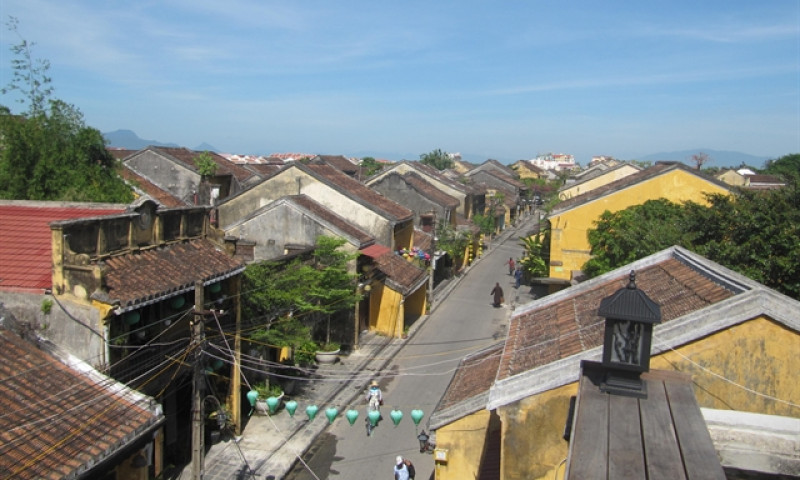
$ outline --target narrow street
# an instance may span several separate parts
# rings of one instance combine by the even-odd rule
[[[433,478],[434,461],[431,454],[420,453],[417,435],[422,429],[428,431],[427,421],[447,387],[460,359],[466,355],[505,339],[508,319],[518,295],[506,263],[509,257],[520,258],[523,251],[518,238],[533,227],[535,220],[529,215],[518,228],[512,227],[490,246],[480,261],[476,262],[452,291],[406,342],[378,378],[384,396],[383,419],[369,438],[365,432],[365,405],[352,406],[360,411],[360,417],[352,427],[345,421],[336,422],[319,436],[303,458],[308,468],[299,463],[285,478],[295,480],[332,479],[390,478],[396,455],[402,455],[415,463],[418,480]],[[505,292],[506,304],[501,308],[493,308],[490,291],[498,281]],[[425,415],[417,428],[409,414],[414,409],[421,409]],[[399,425],[395,426],[389,416],[393,408],[404,413]],[[520,301],[530,301],[529,286],[520,288]]]

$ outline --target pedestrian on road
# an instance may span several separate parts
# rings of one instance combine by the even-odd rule
[[[509,275],[513,275],[515,267],[515,263],[512,257],[510,257],[506,264],[509,268]]]
[[[502,303],[504,303],[504,295],[503,291],[498,281],[490,293],[490,295],[493,295],[493,306],[497,308],[501,306]]]
[[[518,265],[514,275],[515,275],[515,288],[518,289],[520,288],[523,273],[521,265]]]
[[[394,467],[394,480],[410,480],[410,477],[408,469],[405,464],[401,456],[396,456],[396,463]]]

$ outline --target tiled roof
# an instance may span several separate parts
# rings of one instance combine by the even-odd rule
[[[452,209],[457,208],[460,204],[459,200],[443,192],[417,174],[412,172],[409,172],[403,175],[403,178],[407,184],[432,201],[444,207],[448,207]]]
[[[454,406],[461,402],[480,394],[487,393],[495,380],[503,349],[503,343],[501,342],[462,359],[445,393],[437,406],[436,410],[444,410]]]
[[[107,147],[106,149],[116,160],[121,160],[135,153],[138,150],[133,150],[121,148]]]
[[[516,188],[521,189],[526,188],[524,184],[512,176],[507,175],[502,172],[488,168],[480,171],[476,171],[468,172],[467,175],[468,177],[474,176],[480,173],[484,173],[492,176]]]
[[[229,161],[224,157],[213,152],[208,152],[212,159],[219,167],[215,175],[224,175],[229,174],[236,178],[238,181],[243,182],[254,174],[249,170]],[[155,146],[157,147],[147,147],[164,155],[169,156],[182,163],[196,170],[197,168],[195,161],[201,154],[206,153],[187,149],[182,147],[167,147]]]
[[[406,161],[405,163],[423,174],[428,175],[446,184],[452,188],[465,193],[474,193],[473,189],[470,185],[464,184],[449,178],[441,172],[435,168],[417,161]]]
[[[105,261],[106,265],[105,278],[109,298],[105,301],[112,303],[118,299],[120,310],[135,308],[140,305],[151,303],[171,293],[194,288],[194,282],[200,280],[207,283],[223,279],[241,272],[245,268],[241,262],[230,257],[208,239],[198,239],[174,244],[110,258]]]
[[[44,345],[44,349],[21,338],[11,331],[0,329],[0,350],[4,353],[0,366],[0,477],[19,479],[48,479],[81,478],[90,469],[126,447],[136,439],[158,427],[164,416],[155,412],[156,405],[151,404],[151,399],[98,373],[76,359],[63,355],[59,358],[46,352],[53,347]]]
[[[612,278],[587,290],[575,289],[581,294],[570,295],[532,310],[512,316],[503,359],[498,371],[498,379],[507,378],[602,345],[605,319],[596,314],[602,299],[611,295],[624,285],[626,278]],[[697,311],[733,296],[735,292],[677,258],[672,257],[636,271],[636,285],[661,307],[662,324],[692,312]]]
[[[374,244],[367,247],[360,249],[361,254],[369,257],[374,259],[379,257],[392,251],[389,247],[379,244]]]
[[[378,209],[396,221],[405,221],[413,218],[413,212],[405,207],[396,203],[358,181],[348,176],[341,171],[327,164],[309,164],[302,166],[314,173],[334,186],[344,193],[355,197],[367,206]]]
[[[374,243],[375,239],[370,235],[322,205],[316,202],[306,195],[294,195],[286,198],[304,208],[321,219],[330,223],[343,232],[359,241],[360,245],[362,246]]]
[[[49,289],[52,285],[52,244],[50,222],[123,213],[127,206],[104,204],[68,204],[56,202],[36,202],[2,201],[0,205],[0,288],[41,293],[42,289]]]
[[[387,284],[404,295],[408,295],[414,292],[426,282],[427,278],[427,272],[400,256],[392,252],[383,255],[375,259],[376,268],[387,276]]]
[[[414,232],[413,241],[413,246],[421,250],[426,251],[430,251],[432,244],[432,236],[431,234],[415,228]]]
[[[349,175],[352,175],[358,172],[359,167],[346,157],[339,155],[319,155],[314,159],[318,159],[336,168]]]
[[[587,192],[573,197],[557,204],[552,213],[561,213],[579,205],[582,205],[608,194],[636,184],[641,183],[664,174],[673,170],[679,169],[698,176],[711,183],[712,183],[729,190],[730,186],[716,179],[704,175],[679,163],[660,163],[643,170]]]
[[[162,189],[144,177],[130,169],[127,165],[124,165],[120,172],[122,177],[127,181],[135,185],[135,188],[152,198],[161,205],[168,208],[190,206],[186,203],[175,196],[170,192]]]

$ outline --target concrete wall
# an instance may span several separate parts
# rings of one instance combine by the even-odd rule
[[[367,184],[370,186],[386,176],[392,172],[396,172],[402,175],[408,172],[414,172],[420,175],[427,181],[443,192],[459,200],[459,206],[456,210],[466,217],[470,219],[472,207],[466,203],[472,199],[463,190],[459,190],[445,183],[418,171],[407,164],[402,163],[394,166],[389,170],[381,173],[372,178]]]
[[[288,195],[305,194],[373,236],[378,243],[394,247],[392,222],[369,208],[326,185],[297,168],[288,168],[277,175],[240,194],[221,203],[218,208],[219,225],[230,225],[274,201]]]
[[[389,175],[371,184],[370,187],[395,202],[413,211],[414,215],[414,225],[420,225],[420,213],[428,213],[435,210],[436,218],[445,218],[446,211],[444,207],[428,199],[411,187],[397,175]]]
[[[550,268],[549,277],[570,280],[572,272],[580,270],[590,257],[590,247],[587,237],[588,230],[595,227],[594,223],[605,210],[613,212],[619,211],[633,205],[640,205],[651,199],[665,198],[678,203],[690,200],[705,205],[705,193],[730,194],[727,189],[683,170],[676,169],[654,178],[609,194],[583,205],[578,206],[562,213],[555,213],[549,217],[551,228]]]
[[[485,444],[490,425],[491,412],[484,409],[441,428],[436,431],[436,438],[437,448],[448,449],[448,458],[446,463],[437,463],[435,474],[435,480],[453,480],[474,479],[478,477]]]
[[[609,184],[615,181],[639,172],[640,170],[630,165],[626,165],[601,174],[584,182],[578,183],[570,187],[563,190],[559,193],[559,199],[564,200],[589,192],[598,188]]]
[[[341,237],[340,232],[332,230],[319,223],[315,218],[307,214],[290,203],[280,203],[258,215],[225,230],[226,235],[241,238],[255,243],[254,252],[254,261],[260,261],[274,259],[285,254],[286,244],[305,245],[313,246],[319,236]],[[343,247],[344,252],[352,253],[357,252],[357,246],[347,242]]]
[[[19,322],[29,325],[41,335],[95,368],[102,370],[107,363],[105,341],[103,337],[105,333],[98,311],[90,306],[75,303],[62,299],[57,302],[55,298],[49,295],[21,293],[0,292],[0,300]],[[51,301],[50,314],[42,313],[42,304],[46,301]]]
[[[191,169],[179,165],[149,150],[146,150],[127,160],[126,164],[133,170],[145,177],[161,188],[170,192],[177,197],[183,200],[188,200],[192,198],[202,177]]]

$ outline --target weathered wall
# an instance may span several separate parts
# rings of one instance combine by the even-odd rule
[[[587,231],[595,226],[594,222],[607,210],[613,212],[621,210],[633,205],[640,205],[648,200],[662,198],[678,203],[690,200],[699,203],[707,203],[704,194],[709,193],[729,194],[728,190],[719,185],[680,169],[676,169],[654,178],[615,192],[560,214],[555,214],[549,217],[551,226],[550,277],[570,280],[572,272],[580,270],[590,257],[590,247],[587,237]]]
[[[226,200],[218,206],[219,224],[223,226],[230,225],[266,205],[287,195],[304,194],[370,234],[380,243],[389,246],[393,245],[393,228],[389,220],[363,205],[315,179],[298,168],[287,168],[279,174],[236,196]]]
[[[404,305],[404,329],[411,325],[423,315],[426,313],[427,303],[427,292],[428,282],[415,292],[407,296]]]
[[[397,203],[413,211],[414,215],[414,225],[420,225],[420,213],[427,213],[434,211],[437,218],[445,218],[445,208],[425,197],[411,187],[398,175],[389,175],[381,179],[370,185],[371,188]]]
[[[576,382],[514,403],[498,409],[503,428],[502,443],[502,469],[501,478],[512,479],[551,479],[568,453],[568,444],[563,438],[568,412],[570,397],[577,394],[578,383]]]
[[[703,408],[739,410],[747,412],[800,418],[800,407],[787,404],[800,398],[800,384],[797,380],[800,369],[800,332],[793,331],[767,318],[760,317],[706,337],[674,351],[669,351],[651,358],[651,369],[676,370],[691,374],[698,403]],[[658,344],[656,335],[653,340],[654,347]]]
[[[370,188],[372,184],[377,182],[392,172],[396,172],[402,175],[408,172],[414,172],[419,174],[427,181],[443,192],[459,200],[459,205],[457,211],[470,219],[470,212],[471,208],[465,203],[468,197],[465,191],[454,188],[446,183],[442,182],[435,178],[429,176],[414,169],[407,164],[402,163],[394,166],[388,170],[378,174],[369,180],[367,184]]]
[[[274,259],[285,254],[286,244],[314,246],[319,236],[341,237],[341,233],[332,230],[321,224],[313,217],[287,203],[282,203],[259,214],[233,226],[225,231],[226,235],[245,239],[255,243],[254,252],[254,261],[260,261]],[[352,253],[356,251],[358,247],[347,242],[343,247],[344,252]]]
[[[0,296],[0,300],[19,322],[29,325],[41,335],[95,368],[102,369],[107,363],[104,335],[105,331],[97,310],[88,305],[82,305],[62,299],[58,302],[50,295],[2,292]],[[46,314],[42,312],[43,301],[51,301],[50,313]]]
[[[202,177],[192,170],[181,166],[153,152],[147,150],[125,161],[130,168],[146,178],[156,185],[183,200],[188,200],[192,198]]]
[[[560,200],[565,200],[591,191],[633,174],[638,173],[640,170],[630,164],[611,170],[588,180],[576,184],[568,188],[563,189],[559,194]]]
[[[695,393],[700,407],[794,417],[800,419],[800,408],[788,404],[800,397],[800,384],[796,381],[800,363],[800,332],[793,331],[767,318],[756,318],[676,349],[654,355],[651,361],[651,369],[671,370],[691,374]],[[511,404],[498,410],[503,424],[503,478],[549,479],[554,477],[560,463],[567,455],[568,445],[562,438],[569,404],[569,397],[577,393],[577,382]],[[657,345],[657,334],[653,343]]]
[[[484,409],[436,430],[436,440],[438,448],[444,448],[448,450],[448,461],[437,465],[435,472],[435,480],[458,480],[478,478],[478,474],[490,423],[491,413]]]
[[[392,337],[398,337],[402,336],[404,307],[402,295],[398,292],[381,283],[373,286],[370,296],[370,330]]]

